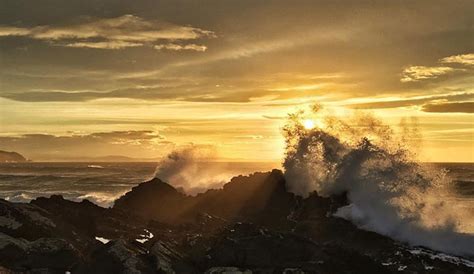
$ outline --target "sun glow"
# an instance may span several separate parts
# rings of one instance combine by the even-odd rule
[[[305,120],[304,120],[303,124],[304,128],[309,130],[314,128],[315,126],[315,124],[313,120],[307,119]]]
[[[306,119],[302,121],[302,123],[303,127],[308,130],[311,130],[315,128],[319,128],[320,129],[324,128],[325,125],[324,122],[318,119],[312,120],[314,119]]]

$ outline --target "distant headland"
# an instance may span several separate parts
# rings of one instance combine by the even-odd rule
[[[0,163],[6,163],[25,162],[30,161],[24,157],[24,156],[17,152],[11,152],[0,150]]]

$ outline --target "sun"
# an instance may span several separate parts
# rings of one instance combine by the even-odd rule
[[[304,128],[309,130],[314,128],[315,126],[315,122],[314,124],[313,120],[307,119],[305,120],[304,120],[303,124]]]
[[[315,120],[310,119],[306,119],[302,121],[302,123],[303,127],[307,130],[311,130],[315,128],[317,128],[321,129],[325,128],[325,126],[324,122],[319,119],[313,119]]]

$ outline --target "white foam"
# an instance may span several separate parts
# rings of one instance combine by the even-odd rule
[[[463,265],[472,268],[474,268],[474,262],[463,258],[443,253],[437,253],[424,249],[420,248],[416,248],[416,249],[407,250],[412,254],[417,255],[424,255],[429,257],[434,260],[438,259],[442,261],[452,263],[458,265]],[[430,266],[425,266],[426,270],[430,267],[433,268]]]
[[[102,169],[105,167],[98,165],[89,165],[86,167],[91,168],[95,168]]]
[[[148,241],[154,237],[154,236],[149,230],[145,229],[144,230],[144,234],[139,235],[140,237],[141,238],[137,238],[136,241],[140,243],[144,243]]]
[[[101,237],[96,236],[95,239],[103,243],[103,244],[107,244],[109,241],[110,243],[110,239],[108,239]]]
[[[313,118],[325,119],[326,128],[303,129],[301,122],[307,118],[298,113],[290,116],[289,121],[283,128],[287,146],[286,156],[284,165],[288,191],[306,197],[315,190],[319,195],[326,196],[346,194],[350,204],[337,210],[335,215],[349,220],[362,229],[373,231],[416,246],[426,246],[433,249],[462,256],[474,256],[474,233],[462,229],[474,223],[468,210],[454,207],[442,198],[450,194],[451,181],[445,171],[427,167],[416,162],[406,145],[406,139],[397,137],[392,129],[374,117],[363,115],[341,119],[333,116],[321,117],[319,113],[312,113]]]

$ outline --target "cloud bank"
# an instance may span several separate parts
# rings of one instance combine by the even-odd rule
[[[173,50],[188,50],[203,51],[203,46],[198,47],[194,44],[187,44],[186,41],[215,37],[214,32],[193,27],[173,24],[156,20],[146,20],[137,16],[128,14],[119,17],[111,18],[89,18],[80,23],[61,26],[53,26],[47,25],[31,27],[22,27],[0,26],[0,37],[11,36],[21,36],[48,42],[54,45],[60,46],[80,48],[111,49],[119,49],[142,46],[152,44],[155,48],[164,47],[170,47],[169,43],[160,44],[164,42],[172,42],[183,41],[184,45],[178,44],[170,44],[175,45]]]
[[[19,152],[34,160],[73,160],[78,159],[85,154],[92,157],[99,157],[113,155],[125,155],[139,158],[156,157],[156,151],[165,149],[174,145],[166,140],[164,136],[155,131],[147,130],[139,130],[137,131],[118,131],[83,133],[72,133],[68,135],[38,134],[27,134],[16,136],[0,136],[0,149],[7,149]]]

